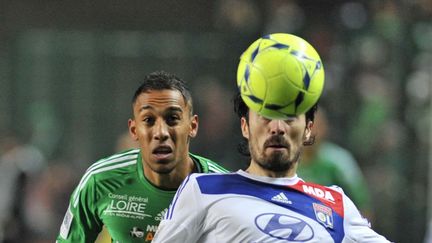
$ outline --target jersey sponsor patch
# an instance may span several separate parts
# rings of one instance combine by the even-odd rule
[[[299,191],[312,197],[318,200],[323,204],[331,208],[331,210],[343,218],[344,217],[343,194],[333,188],[326,187],[324,186],[311,183],[307,183],[300,180],[298,183],[289,187]]]
[[[326,190],[324,190],[321,188],[311,186],[307,185],[303,185],[303,187],[302,187],[304,192],[314,196],[325,200],[334,204],[335,202],[335,200],[330,191]]]
[[[67,239],[70,229],[71,224],[74,216],[73,215],[70,209],[70,206],[69,206],[62,223],[61,226],[60,231],[60,235],[63,239]]]
[[[146,213],[145,212],[147,208],[148,202],[149,201],[148,197],[143,197],[125,194],[119,194],[109,193],[108,196],[111,200],[104,211],[103,210],[103,215],[116,217],[136,219],[142,220],[146,217],[151,217],[151,215]]]

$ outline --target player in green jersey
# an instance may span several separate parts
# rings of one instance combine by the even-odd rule
[[[192,100],[189,90],[183,81],[173,75],[163,72],[156,72],[147,76],[142,84],[136,91],[132,101],[133,117],[128,121],[129,131],[133,139],[139,142],[139,148],[119,153],[98,161],[89,167],[71,196],[70,203],[60,229],[56,242],[94,242],[103,225],[107,228],[114,242],[150,242],[176,191],[185,177],[193,172],[226,172],[226,170],[212,161],[189,152],[189,143],[191,138],[195,137],[198,129],[198,117],[193,112]]]

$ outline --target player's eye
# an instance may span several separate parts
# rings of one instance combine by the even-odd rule
[[[287,124],[289,124],[297,120],[297,116],[291,116],[293,117],[288,117],[288,118],[284,120]]]
[[[149,125],[153,125],[155,121],[156,120],[152,117],[147,116],[142,119],[142,120],[144,124]]]
[[[166,117],[166,121],[168,125],[172,126],[178,124],[178,123],[181,119],[182,118],[178,115],[174,114],[175,115],[170,115]]]
[[[269,122],[272,120],[261,115],[258,115],[259,119],[263,121],[268,123]]]

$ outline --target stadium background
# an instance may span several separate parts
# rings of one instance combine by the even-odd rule
[[[149,72],[162,69],[177,74],[189,82],[193,89],[196,109],[201,118],[199,135],[192,143],[192,151],[216,159],[232,170],[245,166],[245,160],[236,153],[236,145],[240,138],[238,124],[230,100],[235,90],[235,74],[239,55],[254,40],[265,33],[288,32],[302,36],[313,44],[321,55],[326,71],[326,86],[321,103],[327,110],[331,125],[331,140],[349,149],[357,159],[368,181],[374,208],[373,228],[395,242],[423,242],[426,234],[427,218],[432,203],[429,183],[431,143],[432,19],[432,2],[425,0],[392,0],[360,1],[323,0],[294,1],[284,0],[249,1],[243,0],[188,1],[110,0],[76,1],[26,0],[0,0],[0,125],[1,157],[12,145],[21,148],[16,167],[4,169],[0,161],[0,198],[0,217],[10,242],[52,242],[58,230],[71,191],[88,165],[97,159],[113,153],[119,136],[127,130],[127,120],[130,115],[130,99],[141,78]]]

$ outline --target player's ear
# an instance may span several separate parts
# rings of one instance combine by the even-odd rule
[[[249,132],[248,123],[245,117],[241,117],[241,129],[243,137],[246,137],[244,138],[249,139]]]
[[[308,121],[306,125],[304,134],[303,143],[305,146],[310,145],[312,145],[314,143],[315,137],[316,136],[312,135],[312,130],[314,123],[313,121]]]
[[[192,115],[191,119],[190,128],[189,136],[191,137],[195,137],[197,135],[199,124],[198,120],[198,116],[196,115]]]
[[[128,121],[129,134],[130,134],[134,141],[138,141],[138,138],[136,128],[136,124],[135,120],[130,118]]]

